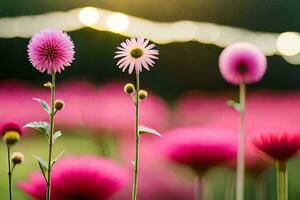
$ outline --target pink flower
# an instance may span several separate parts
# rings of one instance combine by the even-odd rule
[[[3,124],[0,131],[0,135],[4,136],[6,133],[11,132],[15,132],[19,134],[21,136],[23,134],[23,130],[19,123],[15,122],[7,122]]]
[[[224,49],[220,56],[219,61],[220,70],[222,75],[223,75],[224,79],[233,84],[239,84],[243,82],[247,84],[257,82],[262,78],[266,71],[267,62],[265,56],[262,51],[258,49],[255,45],[248,43],[236,43]]]
[[[70,157],[66,158],[58,162],[54,167],[52,175],[52,193],[51,200],[72,200],[77,199],[100,200],[107,199],[123,187],[127,180],[127,175],[124,170],[115,165],[112,161],[91,156],[85,156],[80,158]],[[45,200],[46,185],[42,175],[35,173],[30,176],[29,182],[23,182],[19,183],[19,187],[25,192],[37,200]]]
[[[117,55],[113,58],[120,58],[120,59],[117,64],[119,67],[124,72],[129,66],[129,74],[131,74],[135,68],[136,73],[142,72],[142,68],[144,68],[149,71],[149,66],[153,67],[154,63],[153,59],[158,59],[157,55],[159,54],[158,50],[152,49],[156,46],[153,44],[148,45],[149,41],[149,40],[142,38],[130,38],[132,39],[128,39],[120,44],[122,45],[116,48],[120,51],[115,52]]]
[[[165,147],[163,151],[167,158],[172,161],[188,166],[198,172],[204,172],[210,168],[221,164],[232,159],[234,159],[237,153],[237,140],[236,136],[232,133],[214,129],[204,128],[190,127],[192,128],[179,128],[171,130],[166,133],[163,138],[164,142],[163,146]]]
[[[70,65],[74,59],[74,45],[69,36],[65,33],[60,30],[56,29],[44,29],[34,35],[31,40],[28,46],[28,53],[29,59],[32,64],[35,68],[41,72],[47,71],[48,74],[59,72],[59,73],[64,70],[65,66],[70,66]]]
[[[272,133],[262,134],[254,138],[253,141],[254,144],[257,148],[271,157],[276,160],[282,161],[286,161],[292,157],[299,151],[300,147],[300,135],[299,133],[291,134],[293,133],[284,132],[280,133],[270,132]]]

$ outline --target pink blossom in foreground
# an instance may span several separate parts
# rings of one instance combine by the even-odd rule
[[[56,73],[60,73],[66,66],[70,66],[74,58],[74,45],[69,36],[65,33],[58,29],[44,29],[34,35],[31,40],[28,46],[28,53],[29,59],[31,63],[35,68],[41,72],[47,71],[48,74]]]
[[[247,83],[246,84],[257,82],[262,78],[266,71],[267,65],[266,57],[261,50],[260,50],[254,45],[250,43],[235,43],[224,49],[220,56],[219,60],[219,64],[221,73],[225,80],[233,84]]]
[[[127,180],[127,175],[125,171],[109,160],[92,156],[84,156],[79,158],[73,157],[68,157],[58,162],[54,167],[52,175],[52,194],[51,199],[56,200],[72,200],[76,199],[87,200],[100,200],[107,199],[113,195],[123,187]],[[45,200],[46,187],[44,179],[40,173],[33,173],[30,177],[28,182],[22,182],[18,184],[23,191],[37,200]]]
[[[142,38],[132,38],[130,39],[125,40],[127,41],[121,43],[121,44],[118,48],[117,46],[118,51],[115,53],[117,54],[114,58],[120,59],[117,64],[117,66],[124,72],[128,67],[129,74],[133,73],[134,68],[137,74],[142,71],[143,68],[149,71],[150,70],[149,66],[153,67],[154,63],[154,59],[158,59],[158,54],[159,54],[158,50],[154,49],[155,45],[153,44],[149,44],[148,46],[149,40]]]
[[[237,137],[233,133],[226,131],[216,129],[206,128],[190,127],[185,128],[178,128],[171,130],[164,134],[162,146],[163,146],[163,153],[168,160],[187,166],[191,168],[197,172],[204,172],[210,168],[222,164],[231,160],[235,158],[237,153]]]

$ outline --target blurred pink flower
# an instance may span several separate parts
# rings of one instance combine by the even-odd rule
[[[282,91],[277,92],[265,90],[250,92],[247,98],[247,109],[245,123],[245,127],[247,135],[251,135],[261,131],[266,132],[274,130],[281,131],[289,131],[294,132],[299,130],[298,121],[298,117],[300,110],[300,106],[297,102],[300,100],[300,96],[298,92],[292,92]],[[239,130],[239,113],[225,103],[229,99],[223,94],[207,94],[199,92],[188,92],[180,97],[175,107],[175,125],[186,126],[200,126],[198,125],[230,130],[235,132]]]
[[[247,84],[257,82],[262,78],[265,73],[267,65],[266,57],[261,50],[260,50],[254,45],[250,43],[236,43],[232,45],[223,50],[220,56],[219,61],[220,70],[222,75],[223,75],[224,79],[233,84],[239,84],[243,82]]]
[[[0,135],[4,136],[7,132],[11,132],[12,131],[18,133],[21,137],[23,133],[23,129],[19,123],[12,121],[11,122],[7,122],[3,124],[2,125],[0,131]]]
[[[44,95],[42,90],[38,90],[31,87],[24,82],[13,80],[6,80],[0,82],[0,111],[1,109],[0,118],[0,123],[3,123],[7,121],[15,121],[21,124],[25,124],[32,120],[32,121],[39,120],[47,119],[47,114],[41,109],[39,109],[39,105],[32,100],[33,97],[43,97]],[[24,131],[27,133],[27,130]]]
[[[79,158],[71,157],[66,158],[58,162],[54,167],[52,175],[52,194],[51,199],[56,200],[72,200],[77,199],[100,200],[107,199],[121,189],[127,181],[127,175],[125,171],[119,167],[115,165],[112,161],[101,158],[90,156],[84,156]],[[46,187],[45,182],[41,174],[37,173],[30,175],[29,182],[20,182],[18,185],[22,190],[37,200],[44,200],[45,198]]]
[[[144,68],[149,71],[149,66],[153,67],[154,61],[152,60],[157,59],[158,59],[157,55],[159,54],[158,50],[152,49],[156,46],[153,44],[148,45],[149,41],[149,40],[142,38],[133,38],[129,39],[125,40],[127,41],[121,43],[121,45],[116,49],[120,50],[116,52],[117,55],[113,58],[120,58],[120,59],[117,64],[119,67],[124,72],[129,66],[129,74],[131,74],[135,68],[136,73],[142,72],[142,68]]]
[[[276,160],[283,161],[289,160],[292,157],[299,151],[300,147],[300,135],[299,133],[277,132],[272,132],[268,133],[262,134],[253,139],[253,144],[260,150],[265,153],[272,158]]]
[[[70,66],[70,65],[74,59],[74,45],[69,36],[65,33],[60,30],[56,29],[44,29],[34,35],[31,40],[28,46],[28,53],[29,59],[32,64],[35,68],[41,72],[47,71],[48,74],[59,72],[59,73],[64,70],[65,66]]]
[[[92,84],[87,81],[69,81],[61,84],[60,85],[57,91],[57,98],[63,99],[66,103],[64,110],[56,114],[57,120],[57,125],[61,127],[72,129],[75,127],[88,128],[87,124],[84,119],[84,113],[88,110],[92,110],[94,116],[100,113],[96,112],[95,111],[97,103],[97,90],[96,86]],[[93,106],[91,106],[91,102],[93,102]]]
[[[201,173],[204,172],[210,168],[221,164],[229,161],[235,158],[237,153],[237,139],[236,135],[230,132],[216,129],[207,128],[191,127],[185,128],[178,128],[171,130],[164,134],[162,146],[163,146],[163,152],[167,159],[192,168],[194,170]]]
[[[233,109],[226,105],[227,97],[229,95],[220,95],[218,92],[218,95],[208,95],[207,93],[196,91],[189,91],[180,96],[180,97],[177,101],[174,112],[174,118],[175,122],[174,126],[194,126],[205,125],[209,124],[211,120],[213,120],[220,115],[226,115],[230,113],[237,113]]]

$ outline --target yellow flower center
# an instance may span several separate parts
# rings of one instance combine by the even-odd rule
[[[135,48],[131,50],[130,54],[132,57],[137,59],[138,58],[142,57],[144,53],[142,49],[138,48]]]

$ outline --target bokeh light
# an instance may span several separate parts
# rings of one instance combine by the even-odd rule
[[[87,26],[91,26],[95,24],[99,21],[100,17],[100,15],[97,9],[92,7],[84,7],[86,8],[82,8],[79,13],[78,16],[79,21],[83,24]]]
[[[285,56],[293,56],[299,53],[300,51],[300,37],[298,33],[292,32],[284,32],[278,36],[276,44],[278,49],[279,53]]]
[[[121,32],[125,31],[128,27],[129,25],[129,21],[128,17],[124,14],[120,13],[113,13],[107,18],[106,25],[111,31],[116,32]]]

